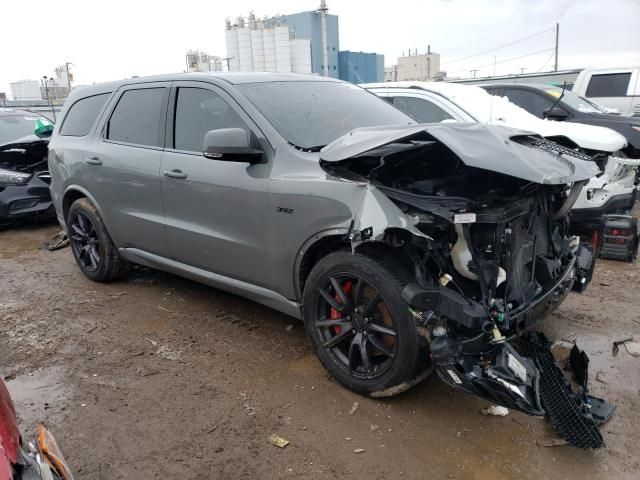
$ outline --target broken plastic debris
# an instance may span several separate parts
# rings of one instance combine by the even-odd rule
[[[553,438],[546,437],[542,438],[536,439],[536,443],[538,446],[545,447],[550,447],[566,445],[569,443],[567,441],[561,438]]]
[[[357,402],[354,402],[349,412],[349,415],[354,415],[356,412],[359,406],[359,402],[355,401]]]
[[[505,407],[501,406],[494,405],[482,409],[481,412],[484,415],[499,416],[503,417],[508,415],[509,414],[509,410]]]
[[[285,448],[290,442],[287,440],[281,437],[276,434],[271,434],[268,438],[269,443],[280,448]]]
[[[640,356],[640,342],[629,342],[625,344],[625,347],[628,353],[633,356]]]

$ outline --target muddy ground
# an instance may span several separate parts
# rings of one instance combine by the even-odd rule
[[[541,327],[553,339],[577,340],[591,357],[592,392],[618,405],[614,418],[602,428],[608,447],[592,453],[567,446],[545,447],[537,444],[556,435],[546,420],[512,412],[506,417],[485,417],[478,412],[488,403],[453,390],[432,377],[397,398],[377,400],[360,397],[335,384],[310,352],[301,323],[250,301],[171,275],[147,269],[136,270],[128,279],[109,284],[92,283],[80,273],[68,248],[53,252],[39,249],[58,229],[50,225],[0,231],[0,370],[14,398],[22,432],[31,432],[41,419],[54,431],[77,479],[162,478],[216,479],[256,479],[279,478],[314,479],[552,479],[638,478],[640,414],[640,358],[630,356],[623,348],[615,358],[611,352],[611,342],[640,332],[638,284],[640,266],[600,260],[591,288],[584,295],[574,294]],[[271,445],[266,440],[274,432],[292,442],[283,450]],[[356,412],[350,415],[354,402],[360,402]]]

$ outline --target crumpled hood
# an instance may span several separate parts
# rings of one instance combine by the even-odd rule
[[[541,138],[530,132],[499,126],[476,124],[449,124],[438,124],[403,125],[361,128],[349,132],[323,148],[320,152],[321,161],[337,162],[361,155],[375,148],[392,143],[412,140],[412,137],[424,139],[424,133],[448,147],[467,166],[493,171],[540,184],[565,184],[586,180],[599,173],[599,169],[594,162],[582,159],[572,151],[553,144],[558,150],[554,151],[526,144],[526,138]]]

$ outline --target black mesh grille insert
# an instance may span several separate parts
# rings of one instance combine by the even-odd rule
[[[597,427],[593,418],[582,410],[584,406],[574,395],[562,372],[549,349],[549,341],[540,333],[531,333],[523,343],[527,356],[533,358],[540,372],[540,396],[542,405],[550,420],[559,435],[571,445],[585,449],[597,449],[604,446],[604,441]]]

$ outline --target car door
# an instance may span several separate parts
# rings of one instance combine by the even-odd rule
[[[272,152],[256,126],[230,95],[220,88],[207,82],[175,82],[170,101],[166,148],[162,158],[162,188],[168,242],[174,259],[182,263],[259,285],[267,285],[270,272],[268,260],[271,247],[269,243],[268,188],[272,157]],[[259,149],[265,150],[265,163],[253,165],[207,158],[202,154],[204,134],[210,130],[235,127],[246,129]]]
[[[135,248],[163,256],[169,256],[169,251],[164,228],[164,217],[160,179],[160,164],[163,147],[167,104],[170,91],[170,82],[154,82],[127,86],[118,91],[109,104],[102,123],[93,139],[87,146],[84,153],[84,163],[80,182],[95,199],[101,209],[110,232],[119,247]]]

